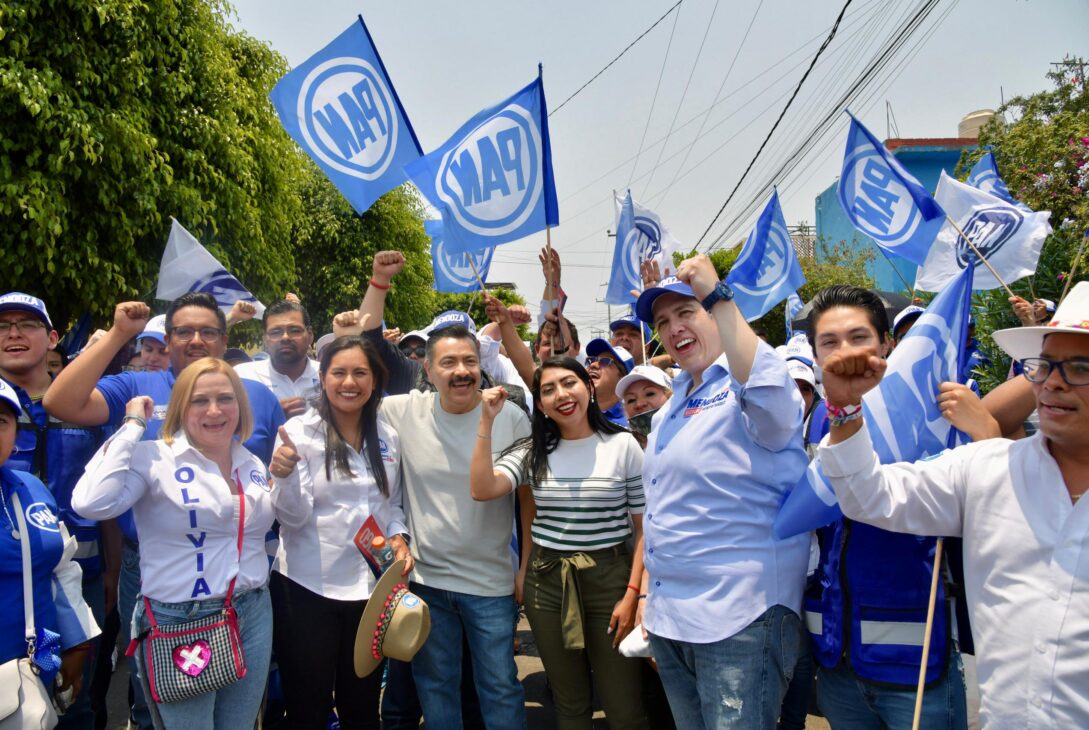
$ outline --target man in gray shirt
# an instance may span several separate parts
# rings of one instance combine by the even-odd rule
[[[510,548],[513,519],[513,497],[484,503],[472,500],[469,489],[469,463],[478,433],[481,397],[480,349],[475,336],[461,325],[441,329],[428,339],[424,367],[435,392],[416,391],[384,398],[381,415],[398,433],[401,439],[405,509],[416,563],[411,589],[429,604],[432,626],[429,638],[412,662],[413,672],[427,727],[440,730],[462,728],[460,696],[463,636],[469,649],[482,716],[487,727],[505,730],[525,727],[524,694],[518,679],[512,651],[515,625],[514,578]],[[359,312],[380,323],[390,281],[405,265],[401,252],[379,252],[375,257],[373,275]],[[531,434],[528,418],[516,407],[506,403],[492,430],[492,449],[495,456],[514,442]]]

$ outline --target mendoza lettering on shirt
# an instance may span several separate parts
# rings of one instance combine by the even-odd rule
[[[808,534],[778,541],[771,530],[783,496],[800,478],[808,462],[802,446],[802,402],[782,357],[763,341],[758,346],[748,382],[742,385],[731,378],[724,354],[704,372],[702,384],[689,393],[693,378],[685,372],[674,379],[674,395],[654,418],[644,465],[646,511],[644,519],[645,557],[651,580],[646,617],[647,630],[664,638],[707,644],[735,635],[773,605],[783,605],[800,614],[809,549]]]

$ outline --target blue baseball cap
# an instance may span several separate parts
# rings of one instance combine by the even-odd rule
[[[423,330],[428,335],[450,326],[463,326],[475,335],[476,329],[475,323],[467,313],[455,310],[449,310],[440,314],[434,318],[428,327]]]
[[[12,386],[2,379],[0,379],[0,401],[6,402],[12,409],[17,417],[21,413],[21,407],[18,398]]]
[[[653,305],[657,298],[664,294],[673,293],[688,297],[695,298],[694,293],[690,287],[673,275],[660,281],[658,285],[643,291],[636,302],[635,309],[638,318],[649,324],[653,324]]]
[[[623,326],[630,326],[638,329],[642,326],[644,337],[649,340],[652,335],[650,328],[647,324],[643,322],[633,313],[632,313],[611,322],[609,326],[610,332],[614,332],[619,328]]]
[[[612,346],[607,340],[600,338],[596,338],[588,343],[585,348],[585,354],[589,357],[595,357],[603,354],[607,354],[623,367],[624,374],[630,373],[634,365],[634,358],[625,348]]]
[[[53,329],[45,304],[41,299],[21,292],[11,292],[0,297],[0,312],[9,311],[24,311],[32,313],[45,323],[49,330]]]

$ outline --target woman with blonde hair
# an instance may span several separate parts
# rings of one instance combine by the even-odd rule
[[[133,647],[145,691],[153,701],[159,725],[168,729],[253,727],[263,695],[271,650],[272,614],[267,585],[270,572],[263,540],[275,517],[265,465],[240,443],[251,434],[253,422],[246,390],[232,368],[221,359],[205,357],[187,366],[177,377],[158,440],[140,441],[154,404],[144,395],[129,400],[121,427],[92,459],[72,495],[75,511],[90,519],[112,519],[132,508],[139,533],[143,600],[137,603],[132,623]],[[224,647],[192,623],[219,615],[235,623],[231,646]],[[148,641],[172,630],[188,632],[161,664]],[[193,696],[177,698],[184,690]]]

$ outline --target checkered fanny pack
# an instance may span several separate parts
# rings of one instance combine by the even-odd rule
[[[157,703],[180,702],[205,693],[216,691],[241,679],[246,675],[246,667],[236,613],[232,601],[235,582],[231,579],[222,611],[199,619],[164,625],[157,622],[148,599],[144,597],[144,605],[151,629],[140,637],[142,657],[152,698]],[[238,551],[241,558],[244,528],[245,498],[237,472],[235,476],[239,491],[239,512]]]

